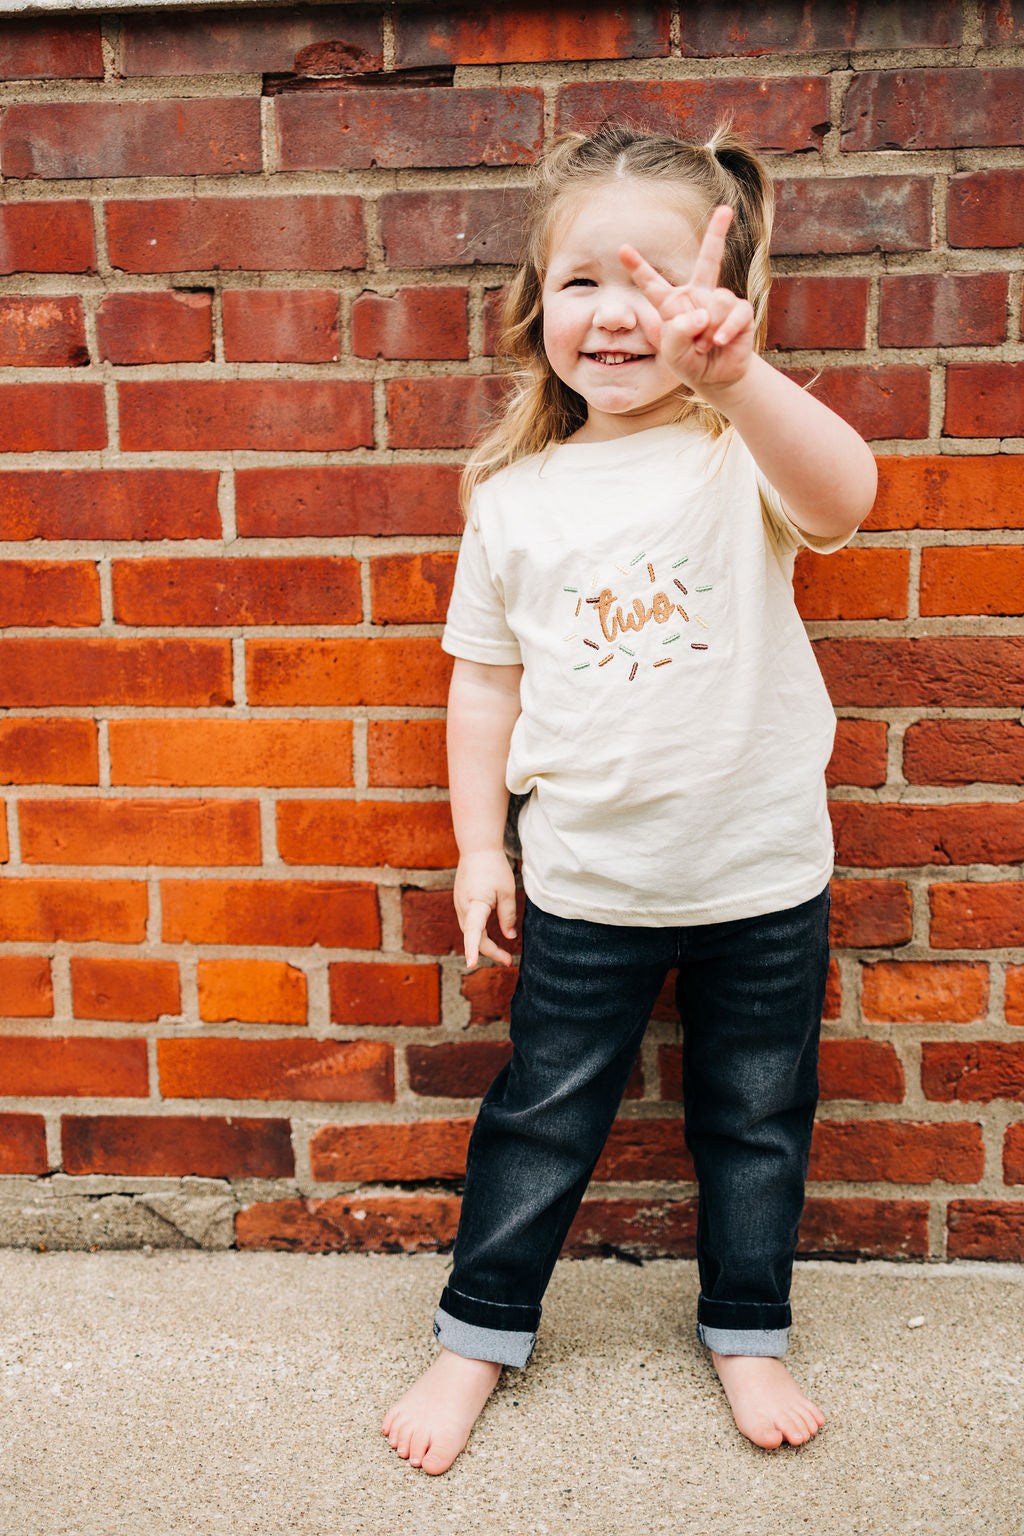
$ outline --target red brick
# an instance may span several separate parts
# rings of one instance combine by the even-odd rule
[[[334,465],[311,468],[294,467],[236,470],[236,515],[239,534],[244,537],[284,537],[419,534],[438,535],[459,533],[463,527],[457,504],[458,466],[422,463],[386,465]]]
[[[1024,1123],[1018,1122],[1007,1127],[1003,1147],[1003,1177],[1005,1183],[1011,1185],[1024,1183]]]
[[[1024,13],[1018,4],[1015,9],[1014,0],[979,0],[978,11],[981,28],[981,37],[984,44],[994,46],[1006,46],[1024,41]]]
[[[1024,640],[1014,637],[975,637],[958,636],[880,639],[826,639],[815,642],[814,649],[833,703],[838,706],[958,707],[1017,706],[1024,687]]]
[[[400,965],[377,962],[366,963],[344,962],[329,966],[330,996],[330,1017],[333,1022],[366,1026],[432,1026],[440,1023],[440,973],[437,965]]]
[[[1024,966],[1007,966],[1005,976],[1004,1014],[1006,1023],[1013,1026],[1024,1026]]]
[[[868,1040],[830,1039],[821,1042],[819,1065],[820,1098],[826,1100],[902,1103],[905,1093],[904,1071],[892,1045],[884,1042]]]
[[[518,968],[494,965],[477,970],[463,977],[461,983],[461,992],[470,1004],[470,1025],[508,1022],[512,995],[518,979]]]
[[[994,455],[884,457],[878,458],[879,484],[877,500],[865,526],[872,530],[904,528],[965,528],[972,529],[1024,527],[1024,456]]]
[[[483,296],[483,341],[482,348],[484,355],[492,356],[497,352],[503,323],[504,310],[508,289],[504,287],[486,290]]]
[[[463,950],[462,937],[450,891],[404,889],[402,893],[403,949],[410,954],[443,955]]]
[[[1015,247],[1024,242],[1024,169],[1007,168],[963,173],[951,177],[949,183],[947,213],[947,237],[952,247]]]
[[[1008,804],[959,804],[940,806],[899,806],[835,800],[830,806],[838,863],[853,867],[887,867],[896,865],[1001,864],[1024,860],[1024,806]]]
[[[381,25],[376,17],[354,13],[348,5],[318,5],[304,12],[287,8],[171,14],[127,15],[121,19],[120,72],[126,76],[149,76],[291,72],[301,70],[300,55],[319,44],[331,46],[337,59],[346,58],[349,70],[376,71],[382,67]]]
[[[538,156],[543,140],[544,99],[540,88],[413,88],[407,87],[288,93],[275,98],[278,159],[282,171],[348,170],[372,167],[401,168],[531,164]]]
[[[922,616],[941,615],[1019,615],[1024,613],[1024,545],[973,545],[972,546],[928,547],[922,549],[919,609]]]
[[[289,1120],[160,1114],[141,1116],[61,1116],[61,1133],[64,1171],[69,1175],[116,1174],[144,1177],[291,1178],[295,1172]]]
[[[75,78],[103,79],[104,70],[99,19],[81,18],[59,19],[51,17],[5,18],[0,35],[0,80]]]
[[[933,948],[955,948],[982,949],[1020,946],[1024,941],[1024,885],[1018,882],[999,881],[991,882],[966,881],[932,885],[929,894],[931,919],[929,939]]]
[[[220,537],[221,525],[217,505],[218,473],[205,471],[156,469],[119,471],[89,470],[0,472],[0,538],[8,541],[38,538],[132,540]]]
[[[866,1020],[891,1023],[965,1023],[984,1017],[988,1005],[989,983],[987,965],[961,962],[909,962],[880,961],[862,965],[862,1014]]]
[[[380,943],[380,919],[375,885],[359,882],[230,880],[162,881],[163,942],[177,943],[304,947],[317,944],[330,948],[376,949]]]
[[[780,180],[776,185],[776,215],[771,249],[775,255],[928,250],[932,244],[932,179],[921,176],[879,175]]]
[[[929,1255],[929,1202],[906,1199],[885,1200],[862,1197],[823,1198],[809,1197],[801,1219],[798,1251],[801,1256],[834,1259],[926,1259]]]
[[[387,381],[388,445],[395,448],[455,448],[473,445],[491,423],[507,391],[507,383],[499,376],[434,377]]]
[[[471,64],[663,57],[669,53],[669,6],[645,3],[624,8],[604,0],[571,9],[538,4],[533,0],[510,9],[489,12],[463,7],[447,9],[403,7],[396,15],[396,62],[399,68],[437,64]]]
[[[922,1123],[871,1119],[848,1122],[816,1121],[808,1177],[812,1181],[884,1181],[900,1183],[928,1183],[936,1181],[971,1183],[979,1181],[984,1173],[984,1149],[980,1125],[968,1122]]]
[[[233,786],[276,787],[346,786],[353,784],[351,721],[300,720],[169,719],[111,720],[108,725],[112,783],[177,787]]]
[[[410,705],[425,707],[445,705],[451,665],[437,640],[427,637],[408,638],[332,640],[254,639],[247,643],[248,698],[253,706],[296,705]]]
[[[338,294],[325,289],[298,290],[225,290],[223,297],[224,353],[227,361],[280,361],[309,362],[336,361],[339,355]]]
[[[350,1195],[324,1200],[301,1198],[261,1203],[243,1208],[236,1217],[235,1232],[236,1245],[240,1250],[265,1249],[308,1252],[356,1251],[402,1253],[443,1250],[451,1247],[457,1227],[460,1203],[458,1197],[430,1195],[358,1199]]]
[[[799,611],[803,620],[837,620],[907,617],[908,606],[909,551],[883,548],[847,548],[835,553],[826,561],[802,552],[798,557],[794,573],[794,589]]]
[[[944,1041],[922,1043],[922,1089],[927,1099],[942,1102],[991,1102],[998,1099],[1024,1102],[1024,1045],[998,1041],[978,1041],[974,1042]]]
[[[703,0],[699,6],[684,8],[681,18],[682,53],[687,57],[755,56],[768,54],[952,46],[960,42],[962,34],[961,11],[955,0],[935,0],[935,4],[902,6],[895,10],[864,4],[809,6],[802,0],[778,0],[769,7],[730,4],[722,0]]]
[[[854,948],[891,947],[908,943],[912,936],[912,895],[904,882],[896,880],[861,880],[841,879],[832,881],[832,904],[830,925],[831,941],[835,948]]]
[[[91,206],[85,201],[30,202],[0,205],[0,275],[19,272],[91,272],[95,270],[96,257]]]
[[[226,1022],[231,1021],[301,1025],[307,1023],[307,980],[304,971],[283,961],[244,959],[200,960],[197,967],[199,1015],[206,1022]]]
[[[0,125],[0,150],[4,177],[60,179],[162,176],[220,175],[260,171],[261,163],[259,101],[213,97],[130,101],[58,102],[10,105]]]
[[[947,368],[946,405],[943,433],[952,436],[979,437],[1024,436],[1024,364],[1009,362],[950,364]]]
[[[842,1011],[842,991],[841,980],[837,961],[834,957],[829,964],[826,979],[826,988],[823,1009],[823,1019],[838,1019]]]
[[[1019,70],[972,68],[956,69],[867,70],[855,73],[846,90],[842,113],[840,148],[844,151],[913,150],[1019,144],[1024,130],[1024,111]]]
[[[19,1097],[147,1097],[149,1090],[147,1054],[147,1042],[143,1039],[82,1037],[36,1038],[24,1035],[0,1037],[0,1078],[6,1094]]]
[[[834,748],[826,773],[826,782],[829,787],[837,785],[853,785],[876,788],[885,782],[887,773],[887,726],[884,721],[853,719],[839,719],[837,723]]]
[[[8,875],[0,883],[0,941],[47,943],[58,940],[77,942],[142,943],[145,937],[148,901],[144,882],[126,880],[18,879]]]
[[[5,955],[0,958],[0,1016],[7,1018],[44,1018],[53,1016],[53,991],[49,959],[45,956],[31,955]]]
[[[277,836],[279,855],[288,864],[336,864],[344,866],[378,866],[428,869],[454,867],[459,857],[446,802],[427,802],[288,800],[277,803]]]
[[[827,80],[821,77],[775,76],[762,79],[755,77],[637,81],[577,82],[559,86],[556,102],[556,133],[574,130],[593,133],[609,118],[641,121],[647,129],[699,140],[706,138],[725,115],[732,115],[736,131],[761,150],[784,152],[820,150],[829,115]]]
[[[406,555],[399,554],[376,557],[370,563],[373,621],[382,624],[438,623],[444,621],[451,594],[456,558],[456,553],[441,552]]]
[[[66,382],[62,383],[32,383],[8,385],[0,389],[0,452],[77,451],[103,448],[108,444],[102,386],[95,384]]]
[[[12,638],[0,642],[0,702],[4,707],[103,704],[169,707],[208,707],[232,703],[230,642],[204,639],[115,640],[106,637],[71,639]]]
[[[395,359],[464,359],[468,357],[467,288],[434,285],[421,288],[401,288],[391,297],[364,291],[354,302],[351,309],[353,352],[360,357]]]
[[[134,273],[233,270],[274,271],[333,270],[363,267],[365,255],[362,209],[359,197],[323,194],[220,198],[204,197],[107,202],[106,207],[107,235],[112,266]]]
[[[413,721],[370,721],[368,731],[368,780],[371,785],[395,787],[447,786],[448,780],[444,721],[439,720],[417,720]]]
[[[566,1257],[584,1257],[628,1255],[637,1260],[661,1258],[693,1258],[696,1252],[697,1200],[647,1200],[588,1199],[583,1202],[570,1229],[563,1252]]]
[[[178,1015],[181,1011],[180,979],[177,962],[151,959],[112,959],[81,955],[70,957],[73,1012],[76,1018],[152,1022],[165,1015]]]
[[[12,296],[0,298],[0,366],[80,366],[89,362],[85,338],[83,301],[75,297],[43,297]]]
[[[330,380],[252,379],[230,380],[122,382],[118,386],[122,449],[126,451],[173,450],[192,452],[229,449],[313,451],[341,450],[373,445],[372,386],[369,382]]]
[[[0,607],[6,625],[30,627],[79,627],[97,625],[101,618],[101,607],[99,581],[96,565],[90,561],[67,562],[16,560],[0,562]]]
[[[97,332],[101,358],[122,365],[168,362],[205,362],[213,359],[212,318],[212,296],[210,292],[170,291],[166,292],[112,293],[104,298],[97,311]]]
[[[114,618],[124,624],[191,626],[301,624],[324,626],[357,623],[362,617],[359,562],[349,557],[328,557],[160,559],[149,556],[142,560],[112,562]]]
[[[375,1182],[461,1179],[465,1173],[466,1155],[473,1118],[455,1119],[398,1123],[390,1121],[359,1125],[330,1125],[319,1128],[310,1138],[310,1169],[315,1180]]]
[[[773,282],[769,307],[767,345],[768,349],[798,349],[857,348],[865,346],[869,278],[858,277],[802,275],[778,277]]]
[[[46,1174],[49,1170],[46,1148],[46,1130],[44,1117],[40,1115],[0,1113],[0,1174]]]
[[[22,855],[26,864],[111,865],[258,865],[261,859],[259,806],[257,801],[159,799],[151,800],[74,799],[60,801],[30,800],[19,803]]]
[[[913,723],[904,735],[903,766],[904,777],[911,783],[940,784],[998,783],[1019,784],[1024,776],[1024,733],[1019,720],[928,720]]]
[[[411,1045],[406,1047],[406,1058],[410,1091],[416,1094],[446,1098],[479,1098],[485,1093],[491,1082],[511,1056],[512,1045],[505,1041],[478,1041],[439,1044],[435,1046]]]
[[[513,263],[518,259],[526,217],[528,193],[521,188],[444,188],[426,191],[412,190],[385,193],[378,202],[379,225],[387,262],[391,268]]]
[[[4,808],[0,819],[0,864],[8,862],[10,855],[10,850],[6,808]]]
[[[953,346],[992,344],[1005,340],[1008,275],[1003,273],[937,273],[881,277],[880,284],[879,345],[889,347]]]
[[[295,1101],[394,1101],[393,1047],[382,1042],[293,1039],[247,1040],[189,1038],[158,1040],[157,1053],[161,1094],[167,1098],[218,1098]]]
[[[613,1125],[592,1177],[597,1182],[655,1180],[692,1181],[695,1177],[692,1160],[686,1148],[682,1121],[678,1119],[630,1119],[618,1119]]]
[[[948,1212],[948,1258],[1020,1261],[1024,1248],[1024,1204],[984,1200],[956,1200],[949,1203]]]
[[[784,370],[798,383],[811,385],[811,392],[852,425],[864,438],[920,438],[928,435],[929,417],[930,376],[927,367],[905,364],[886,364],[874,367],[850,367],[823,369],[817,375],[806,369]]]

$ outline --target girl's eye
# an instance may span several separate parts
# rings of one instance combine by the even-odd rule
[[[580,277],[575,277],[568,280],[565,285],[566,287],[579,286],[596,286],[593,280]]]

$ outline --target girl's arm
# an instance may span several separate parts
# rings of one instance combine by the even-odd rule
[[[487,936],[486,927],[491,911],[496,909],[501,932],[508,938],[515,938],[516,898],[514,877],[503,847],[509,796],[505,780],[511,733],[520,712],[519,690],[523,667],[488,665],[456,658],[449,691],[447,733],[451,810],[460,855],[453,897],[464,938],[467,966],[475,966],[481,954],[510,966],[512,956]]]

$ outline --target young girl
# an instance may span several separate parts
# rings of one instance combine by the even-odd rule
[[[829,880],[834,855],[823,782],[836,720],[792,596],[795,550],[835,551],[849,540],[875,498],[874,459],[854,430],[761,358],[769,274],[772,187],[758,159],[725,129],[704,146],[610,127],[561,140],[540,169],[523,263],[507,298],[503,348],[518,367],[518,392],[467,468],[468,516],[443,645],[455,657],[448,722],[452,814],[460,852],[454,895],[468,965],[512,957],[485,929],[492,911],[504,936],[515,937],[515,880],[503,844],[510,793],[525,798],[519,821],[526,900],[521,961],[510,1017],[514,1056],[486,1094],[472,1135],[453,1268],[434,1323],[441,1354],[382,1423],[392,1448],[429,1473],[443,1473],[459,1454],[504,1365],[524,1366],[533,1348],[543,1292],[612,1123],[665,974],[675,966],[683,1037],[685,1133],[699,1179],[697,1324],[742,1433],[762,1447],[808,1441],[825,1421],[782,1364],[790,1321],[789,1290],[817,1092],[817,1045],[828,961]]]

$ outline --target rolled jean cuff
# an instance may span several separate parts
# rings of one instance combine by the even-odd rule
[[[781,1357],[786,1353],[788,1346],[789,1329],[749,1330],[710,1327],[698,1322],[696,1331],[699,1341],[716,1354],[770,1357]]]
[[[439,1308],[436,1312],[433,1327],[434,1335],[443,1347],[463,1357],[518,1367],[525,1366],[532,1353],[537,1335],[532,1332],[495,1329],[464,1322]]]

